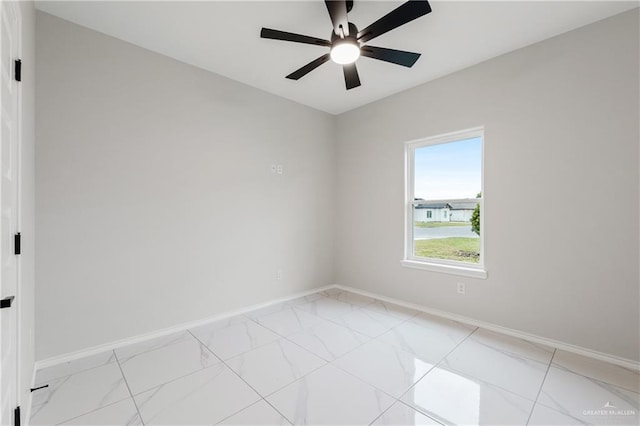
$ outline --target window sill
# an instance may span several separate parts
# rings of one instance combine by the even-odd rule
[[[443,273],[468,277],[482,279],[487,279],[487,272],[482,269],[472,268],[461,266],[448,265],[410,260],[401,260],[401,265],[405,267]]]

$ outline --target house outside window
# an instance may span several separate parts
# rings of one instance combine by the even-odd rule
[[[483,156],[484,134],[483,127],[436,136],[405,143],[406,165],[406,185],[405,254],[402,262],[404,266],[479,278],[486,278],[483,249],[484,223],[482,211],[484,206],[483,191]]]

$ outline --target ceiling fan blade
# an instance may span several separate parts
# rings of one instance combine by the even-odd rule
[[[345,36],[349,36],[349,28],[347,14],[347,9],[346,0],[324,0],[331,19],[334,29],[334,33],[339,36],[341,36],[340,26],[341,26]]]
[[[285,77],[288,79],[297,80],[304,76],[315,69],[329,60],[330,54],[327,53],[304,66],[290,74]]]
[[[361,46],[361,55],[380,60],[408,67],[412,67],[421,55],[422,54],[411,52],[391,49],[372,46]]]
[[[355,63],[343,65],[343,71],[345,79],[346,89],[349,90],[353,88],[357,87],[361,85],[359,77]]]
[[[368,41],[415,19],[431,12],[431,8],[428,1],[424,0],[413,0],[405,3],[359,32],[357,38],[359,42],[363,43]]]
[[[330,47],[331,43],[330,41],[308,36],[266,28],[262,28],[260,35],[262,39],[263,38],[279,40],[302,43]]]

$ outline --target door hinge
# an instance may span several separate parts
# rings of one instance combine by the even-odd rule
[[[19,232],[14,235],[14,254],[16,255],[20,255],[21,253],[21,236],[20,232]]]
[[[0,300],[0,309],[9,308],[11,307],[13,302],[15,298],[15,296],[10,296]]]
[[[21,59],[18,59],[14,61],[14,72],[15,80],[19,82],[21,81],[21,66],[22,64]]]
[[[21,417],[20,408],[21,407],[17,406],[14,411],[14,426],[20,426],[21,422]]]

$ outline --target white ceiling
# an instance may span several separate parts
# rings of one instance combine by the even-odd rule
[[[638,2],[591,1],[547,2],[502,1],[496,2],[474,1],[431,1],[433,12],[371,41],[372,45],[422,53],[421,59],[411,69],[368,58],[360,58],[357,63],[362,86],[346,92],[340,65],[328,62],[298,81],[284,79],[286,75],[329,51],[326,47],[260,39],[259,34],[262,26],[329,39],[332,28],[324,3],[320,1],[198,1],[141,1],[73,1],[69,2],[37,1],[38,9],[89,28],[314,108],[336,114],[352,109],[508,52],[625,11],[638,6]],[[372,1],[356,0],[348,19],[362,29],[398,6],[404,1]]]

